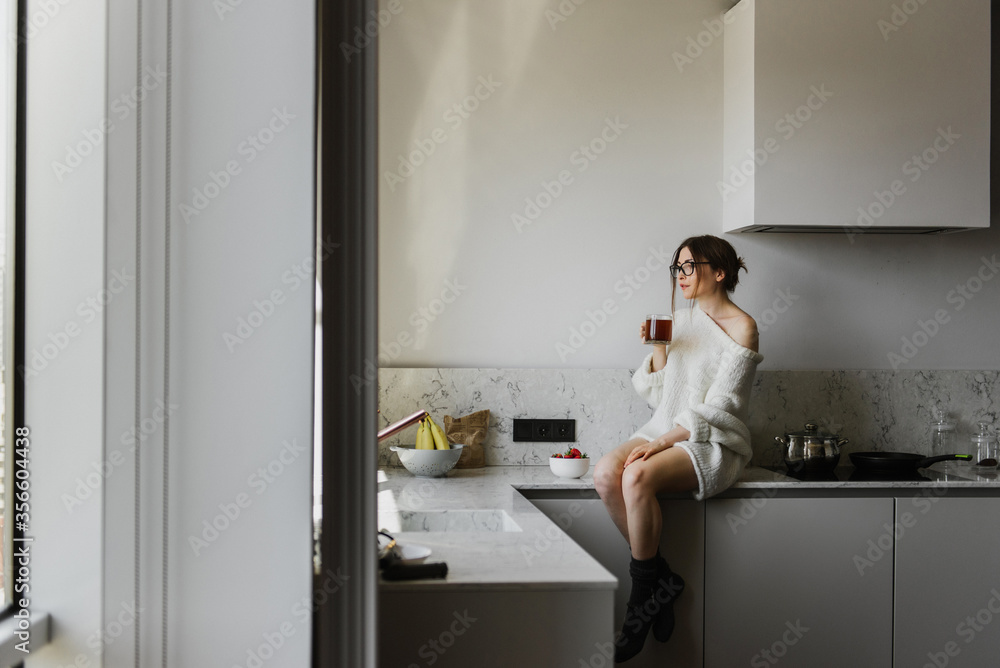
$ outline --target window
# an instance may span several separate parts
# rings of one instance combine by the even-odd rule
[[[0,537],[0,609],[6,608],[12,600],[12,544],[15,528],[11,513],[13,497],[14,431],[23,419],[23,378],[16,373],[24,358],[21,331],[23,319],[21,308],[23,301],[18,295],[23,292],[23,270],[19,248],[23,240],[23,185],[17,177],[23,170],[23,88],[19,74],[23,65],[23,42],[18,19],[25,6],[25,2],[5,2],[0,13],[0,36],[4,36],[4,46],[0,51],[0,157],[0,210],[2,214],[0,221]]]

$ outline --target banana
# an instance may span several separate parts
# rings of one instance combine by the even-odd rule
[[[429,418],[424,421],[425,424],[424,429],[424,449],[432,450],[436,448],[435,447],[431,428]]]
[[[415,449],[419,450],[434,449],[433,440],[429,431],[429,428],[425,419],[420,422],[417,434]]]
[[[425,434],[424,438],[425,444],[425,449],[431,450],[435,449],[432,429],[430,425],[430,420],[428,417],[425,421]]]
[[[435,449],[442,450],[447,450],[451,448],[442,429],[434,422],[432,418],[428,417],[429,427]]]

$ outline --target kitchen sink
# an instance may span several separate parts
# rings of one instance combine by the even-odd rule
[[[521,528],[517,524],[504,510],[494,509],[477,510],[403,511],[405,510],[379,511],[378,522],[380,528],[390,533],[397,532],[480,532],[520,532]]]

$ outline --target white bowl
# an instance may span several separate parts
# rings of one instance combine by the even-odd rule
[[[415,544],[401,544],[397,543],[397,555],[399,559],[398,563],[407,564],[413,564],[422,563],[431,555],[432,551],[429,547]]]
[[[444,475],[456,465],[461,454],[462,444],[452,444],[449,450],[418,450],[413,446],[391,446],[390,450],[396,453],[403,466],[416,477],[439,477]]]
[[[396,557],[396,563],[407,564],[413,564],[422,563],[431,555],[432,551],[429,547],[415,544],[402,544],[397,542],[393,549]],[[378,546],[380,553],[390,541],[390,538],[381,532],[378,536]]]
[[[551,471],[557,476],[567,478],[579,478],[588,472],[590,465],[590,458],[560,458],[550,457],[549,464]]]

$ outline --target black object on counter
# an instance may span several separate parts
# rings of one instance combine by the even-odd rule
[[[932,480],[915,469],[903,471],[869,470],[863,470],[850,466],[838,467],[826,473],[809,474],[802,472],[789,471],[780,466],[763,467],[802,482],[888,482],[909,481],[922,482]]]
[[[447,563],[442,562],[423,564],[408,564],[402,562],[396,549],[397,547],[396,540],[388,533],[380,530],[378,557],[383,579],[391,581],[405,580],[445,578],[448,571]]]
[[[841,480],[837,472],[839,469],[835,468],[821,467],[788,467],[787,471],[776,469],[778,472],[798,480],[814,482],[823,481],[829,481],[833,482]]]
[[[906,470],[884,470],[876,469],[866,470],[853,468],[847,479],[850,482],[910,482],[908,481],[921,482],[930,481],[932,479],[920,473],[918,469]]]
[[[447,564],[443,562],[436,563],[414,564],[403,564],[397,563],[386,566],[382,570],[382,575],[385,580],[391,581],[425,579],[440,579],[446,577],[448,570]]]
[[[807,460],[790,460],[785,458],[785,465],[790,476],[795,478],[820,479],[835,479],[834,470],[839,466],[839,453],[836,457],[826,458],[815,458]]]
[[[956,454],[927,457],[914,453],[886,452],[856,452],[849,455],[855,467],[865,471],[915,471],[919,468],[925,468],[936,462],[952,460],[971,461],[974,456],[965,454]]]

